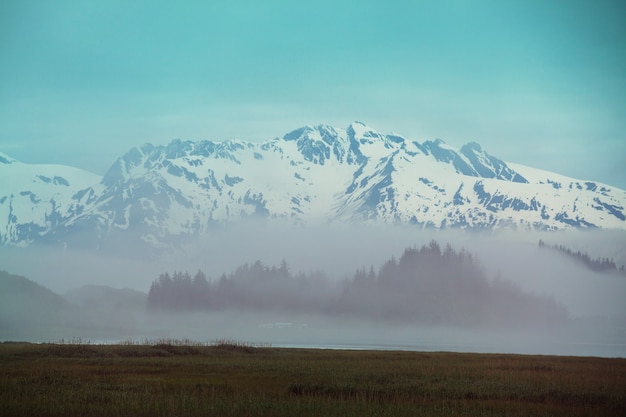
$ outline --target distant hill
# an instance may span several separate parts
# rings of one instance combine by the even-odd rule
[[[99,312],[108,313],[133,310],[141,309],[145,309],[147,301],[147,294],[140,291],[126,288],[122,289],[118,289],[107,286],[99,285],[87,285],[68,291],[64,296],[64,298],[74,304],[83,308],[94,310]]]
[[[34,282],[22,276],[11,274],[5,271],[0,271],[0,339],[15,338],[28,335],[40,335],[43,341],[46,337],[55,338],[55,331],[57,327],[65,327],[77,324],[81,319],[80,309],[49,289]]]
[[[127,289],[118,289],[102,286],[86,286],[71,291],[64,297],[25,277],[0,271],[0,340],[22,340],[43,342],[89,338],[98,339],[116,338],[133,335],[136,329],[136,314],[145,311],[147,294]]]

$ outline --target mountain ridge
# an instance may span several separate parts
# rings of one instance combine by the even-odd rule
[[[145,144],[131,149],[115,161],[102,177],[71,167],[23,164],[4,154],[0,154],[0,214],[7,223],[0,225],[0,244],[26,246],[33,244],[78,245],[97,249],[123,247],[129,244],[145,246],[148,251],[176,247],[187,239],[245,218],[279,219],[298,224],[344,221],[366,221],[413,224],[417,228],[487,230],[506,228],[530,230],[549,230],[599,228],[626,230],[626,191],[593,181],[579,180],[546,171],[507,162],[491,155],[475,142],[470,142],[457,150],[439,139],[420,143],[395,134],[383,134],[360,122],[354,122],[344,129],[325,125],[305,126],[265,142],[231,140],[222,142],[174,140],[166,145]],[[21,181],[7,182],[17,174]]]

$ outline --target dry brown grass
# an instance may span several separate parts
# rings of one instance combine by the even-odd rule
[[[433,416],[466,415],[499,416],[505,415],[528,416],[626,416],[626,359],[618,359],[540,356],[294,349],[260,348],[240,343],[189,344],[160,342],[152,344],[94,345],[62,345],[0,344],[0,415],[5,416],[125,416],[211,416],[320,416],[416,415]]]

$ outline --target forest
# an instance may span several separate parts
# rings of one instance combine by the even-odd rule
[[[595,272],[619,272],[622,274],[626,274],[625,266],[623,265],[618,268],[613,259],[606,257],[593,258],[585,252],[578,250],[579,251],[574,251],[562,245],[554,245],[550,246],[542,240],[539,240],[538,247],[542,248],[553,249],[565,255],[583,265],[588,269]]]
[[[260,261],[242,265],[229,275],[223,274],[217,279],[208,278],[201,269],[193,275],[187,272],[162,273],[152,284],[148,296],[148,308],[149,312],[166,311],[174,312],[235,310],[246,311],[270,311],[308,313],[374,319],[380,321],[429,324],[437,325],[525,327],[549,326],[562,323],[568,319],[567,311],[551,297],[524,292],[514,284],[499,276],[490,279],[476,258],[464,250],[456,251],[448,243],[443,249],[437,241],[431,241],[427,246],[407,248],[399,258],[391,257],[376,271],[373,267],[357,269],[352,277],[339,282],[332,280],[323,272],[293,273],[285,260],[278,266],[266,266]]]

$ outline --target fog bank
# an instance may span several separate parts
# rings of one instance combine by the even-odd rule
[[[29,278],[60,294],[85,285],[104,285],[117,288],[131,288],[147,293],[153,281],[163,272],[203,270],[211,280],[230,273],[240,265],[260,260],[266,265],[277,266],[285,259],[293,273],[323,271],[335,284],[352,277],[359,268],[378,270],[391,257],[399,258],[406,248],[423,246],[435,238],[442,246],[449,242],[456,251],[463,249],[475,257],[491,279],[499,278],[512,282],[524,291],[552,298],[566,309],[571,319],[561,330],[546,332],[541,329],[470,329],[459,326],[433,326],[378,322],[354,317],[332,317],[321,315],[224,311],[193,314],[148,314],[143,306],[116,314],[111,326],[102,331],[91,331],[87,322],[73,327],[55,327],[55,333],[42,340],[27,329],[11,336],[36,341],[78,337],[88,340],[116,340],[166,337],[187,338],[203,341],[228,338],[254,343],[281,345],[394,348],[422,350],[444,350],[610,356],[626,356],[626,279],[624,275],[591,272],[562,254],[536,245],[541,238],[549,245],[561,244],[574,250],[583,250],[593,257],[610,257],[619,265],[626,263],[626,232],[608,232],[604,231],[555,233],[520,232],[472,233],[460,231],[428,231],[406,226],[325,224],[314,227],[292,227],[279,222],[249,222],[219,230],[180,249],[149,259],[136,257],[131,253],[120,255],[63,250],[59,248],[1,248],[0,253],[0,268]],[[99,311],[92,318],[96,324],[106,322],[107,311]]]
[[[59,293],[84,285],[107,285],[119,288],[130,288],[147,292],[153,280],[162,272],[203,270],[207,276],[215,278],[233,271],[240,265],[260,260],[266,265],[278,265],[285,259],[293,272],[319,271],[338,281],[352,276],[357,268],[377,269],[392,256],[399,257],[406,248],[424,245],[435,238],[442,246],[449,242],[456,251],[462,248],[475,255],[493,277],[499,274],[505,279],[513,281],[527,291],[552,296],[566,307],[573,316],[626,315],[626,304],[621,301],[626,295],[626,286],[623,277],[588,271],[561,255],[536,248],[540,238],[548,244],[562,244],[575,250],[583,250],[591,256],[611,257],[619,265],[626,264],[626,232],[612,231],[525,232],[505,230],[493,233],[472,233],[454,230],[434,231],[414,227],[373,224],[321,224],[314,227],[296,227],[277,221],[250,221],[224,228],[172,252],[146,260],[127,253],[122,256],[93,252],[69,251],[56,248],[1,248],[0,265],[8,271],[26,276]]]

